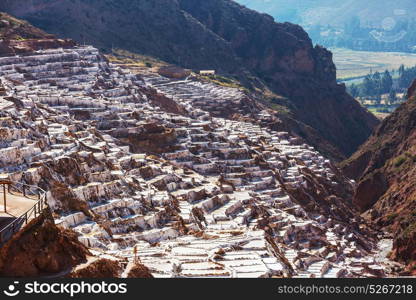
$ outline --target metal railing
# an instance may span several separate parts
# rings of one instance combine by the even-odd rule
[[[8,186],[8,192],[11,194],[16,191],[21,194],[25,197],[29,199],[34,200],[33,198],[29,198],[29,196],[36,196],[38,201],[31,208],[15,219],[2,229],[0,231],[0,247],[2,246],[13,237],[13,235],[22,229],[24,225],[27,225],[32,218],[37,218],[47,206],[46,192],[42,189],[36,186],[29,185],[17,182],[12,182],[12,184]]]

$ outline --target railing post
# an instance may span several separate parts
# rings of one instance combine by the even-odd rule
[[[29,224],[28,223],[28,220],[27,211],[25,214],[25,225]]]
[[[22,185],[23,196],[26,197],[26,192],[25,185]]]
[[[7,206],[6,197],[6,186],[4,183],[3,185],[4,201],[4,210],[5,214],[7,211],[7,207],[6,204]]]

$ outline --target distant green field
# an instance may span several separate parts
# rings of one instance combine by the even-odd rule
[[[387,69],[390,70],[399,68],[401,64],[411,67],[416,65],[416,54],[392,52],[377,52],[357,51],[340,48],[329,49],[334,53],[334,61],[337,67],[337,78],[343,80],[350,78],[362,77],[368,74],[372,71],[375,72],[377,71],[382,72]]]

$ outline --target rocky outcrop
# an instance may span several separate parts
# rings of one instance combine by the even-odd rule
[[[401,262],[405,263],[407,267],[407,272],[411,275],[416,276],[416,231],[414,219],[412,225],[410,225],[396,237],[393,246],[394,250],[392,254],[392,258]]]
[[[155,89],[151,88],[143,88],[142,91],[154,105],[159,107],[163,109],[165,111],[176,114],[180,114],[182,115],[186,114],[186,110],[180,105],[176,102],[162,94],[158,93]]]
[[[395,235],[394,252],[396,258],[409,264],[413,263],[415,247],[413,241],[416,220],[415,215],[416,206],[413,200],[416,195],[416,107],[415,82],[409,90],[408,94],[409,98],[407,102],[403,104],[377,128],[375,132],[365,144],[349,159],[342,164],[346,174],[357,180],[357,188],[354,198],[355,205],[370,219],[378,225],[391,231]]]
[[[296,127],[311,127],[315,133],[310,130],[302,130],[305,139],[323,152],[327,153],[333,158],[340,160],[354,152],[367,138],[378,123],[377,119],[363,108],[351,97],[346,92],[344,86],[336,85],[336,71],[330,52],[319,46],[314,47],[310,39],[300,26],[287,23],[275,23],[272,17],[245,8],[230,0],[182,0],[111,1],[92,0],[87,2],[63,0],[57,1],[33,0],[29,3],[25,0],[4,0],[0,5],[0,9],[26,19],[43,29],[66,38],[71,38],[81,43],[88,41],[106,52],[115,47],[153,56],[173,64],[196,70],[209,69],[238,78],[248,88],[268,86],[274,93],[287,98],[288,102],[276,103],[284,106],[291,112],[290,119],[302,123]]]
[[[167,128],[162,125],[155,123],[146,123],[133,130],[120,131],[116,130],[111,134],[127,144],[131,146],[132,150],[139,153],[145,152],[150,153],[162,153],[171,146],[173,145],[177,137],[174,128]]]
[[[159,68],[158,70],[158,74],[169,78],[176,79],[184,79],[189,76],[191,75],[191,70],[187,70],[174,65],[170,65],[168,66],[164,66]]]
[[[19,19],[17,19],[6,13],[0,11],[0,38],[4,41],[14,40],[12,41],[21,40],[25,40],[30,39],[28,40],[43,39],[50,39],[54,36],[43,31],[38,28],[31,25],[29,23]]]
[[[138,262],[134,264],[134,265],[129,271],[127,275],[127,278],[154,278],[149,269],[149,268]]]
[[[63,48],[70,48],[75,46],[77,44],[73,41],[68,39],[32,39],[30,40],[6,40],[0,42],[0,54],[5,55],[22,54],[44,49]]]
[[[36,277],[44,275],[57,275],[62,272],[64,272],[81,263],[86,261],[86,257],[89,253],[86,247],[79,242],[76,235],[73,231],[61,229],[56,226],[50,212],[45,211],[42,215],[33,220],[18,233],[0,249],[0,276],[7,277]]]
[[[79,266],[72,272],[67,277],[74,278],[116,278],[120,277],[121,272],[122,268],[119,262],[115,260],[105,259],[104,257],[100,259],[95,259],[91,262],[84,265]]]
[[[48,34],[24,21],[15,18],[5,13],[0,12],[0,55],[11,55],[29,53],[38,50],[52,48],[68,48],[76,46],[74,41],[66,39],[57,39],[52,35]]]

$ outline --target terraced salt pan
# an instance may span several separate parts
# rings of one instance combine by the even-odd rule
[[[7,130],[7,138],[0,149],[3,164],[0,171],[9,173],[11,178],[39,185],[46,170],[68,186],[76,198],[86,203],[96,219],[80,211],[63,212],[56,222],[59,226],[74,228],[83,243],[101,253],[133,259],[133,250],[136,245],[141,260],[156,277],[249,277],[296,276],[304,277],[369,276],[368,268],[378,271],[384,264],[373,260],[378,247],[371,241],[366,241],[373,250],[367,251],[355,241],[361,236],[344,224],[334,221],[331,217],[307,213],[286,190],[288,185],[296,189],[309,186],[301,170],[307,168],[331,185],[351,183],[337,182],[330,162],[311,147],[285,132],[275,132],[254,124],[220,118],[224,110],[240,108],[245,95],[239,90],[189,80],[175,81],[153,74],[142,74],[144,79],[106,63],[93,47],[79,47],[74,49],[38,51],[31,56],[0,58],[0,76],[9,94],[23,100],[26,109],[19,109],[0,97],[0,124]],[[115,137],[117,129],[135,133],[142,124],[156,123],[176,130],[175,150],[167,150],[156,158],[144,154],[135,154]],[[140,91],[151,86],[186,108],[188,114],[184,116],[168,113],[151,104]],[[80,184],[53,166],[70,157],[75,160],[86,180]],[[51,207],[58,212],[62,205],[61,200],[49,191],[48,196]],[[21,155],[7,148],[30,145]],[[258,114],[265,119],[271,116],[266,111]],[[85,113],[81,122],[72,118]]]

